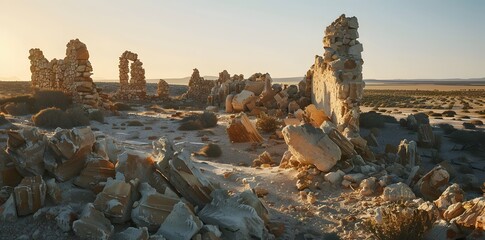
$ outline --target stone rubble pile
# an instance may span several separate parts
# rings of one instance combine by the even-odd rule
[[[97,89],[91,77],[93,69],[89,59],[89,53],[85,44],[77,39],[68,42],[67,46],[65,59],[55,59],[48,61],[44,56],[42,51],[37,48],[30,49],[29,53],[31,75],[31,83],[34,88],[56,90],[60,90],[71,96],[76,103],[84,104],[91,107],[96,108],[101,106],[106,107],[100,97],[100,89]]]
[[[195,68],[192,74],[188,84],[188,88],[187,92],[183,94],[182,98],[190,100],[201,103],[206,103],[213,87],[215,86],[215,81],[210,80],[206,80],[202,77],[201,77],[197,68]]]
[[[143,67],[143,63],[139,60],[137,54],[129,51],[125,51],[119,58],[119,72],[120,88],[115,97],[119,99],[128,100],[142,100],[146,98],[146,88],[145,71]]]
[[[169,94],[170,96],[169,89],[169,85],[165,80],[161,79],[160,79],[157,85],[157,95],[159,99],[164,100],[169,99]]]
[[[10,130],[7,148],[0,155],[0,221],[16,221],[19,217],[34,214],[34,219],[46,218],[55,219],[60,229],[65,232],[72,231],[81,239],[225,239],[270,239],[274,238],[265,227],[268,222],[268,211],[253,191],[242,192],[231,196],[208,179],[194,163],[186,151],[175,151],[173,143],[165,137],[153,142],[153,153],[148,153],[119,147],[112,139],[96,135],[89,127],[69,129],[58,129],[53,133],[40,132],[37,128],[23,128],[19,130]],[[115,233],[115,224],[124,224],[130,222],[134,224],[123,231],[119,230]]]

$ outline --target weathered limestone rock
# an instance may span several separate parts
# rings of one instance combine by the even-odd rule
[[[211,94],[211,90],[215,85],[215,81],[209,80],[205,80],[202,76],[201,78],[198,69],[194,69],[188,85],[189,89],[185,94],[184,92],[184,98],[193,100],[194,101],[201,103],[205,103],[208,99],[208,98]]]
[[[250,239],[254,238],[259,239],[264,239],[265,229],[263,219],[260,217],[252,206],[241,204],[241,195],[236,195],[230,198],[224,190],[219,190],[214,192],[212,202],[204,207],[198,214],[202,221],[205,223],[219,226],[223,234],[222,237],[225,239]]]
[[[485,197],[479,197],[462,203],[463,208],[465,211],[454,219],[456,224],[459,226],[467,228],[473,228],[481,230],[485,230]],[[458,214],[461,211],[457,211]],[[449,207],[454,206],[453,204]]]
[[[427,124],[419,124],[418,129],[418,142],[417,142],[420,147],[430,148],[434,146],[435,146],[435,136],[432,130],[432,128],[430,124],[429,123]]]
[[[415,199],[416,197],[411,188],[405,184],[400,182],[401,183],[392,184],[385,187],[383,192],[382,197],[385,201],[397,202],[398,201],[405,201]]]
[[[41,50],[36,48],[29,51],[29,57],[31,65],[30,69],[32,73],[31,78],[33,87],[43,89],[60,90],[72,96],[74,102],[84,104],[95,108],[101,105],[101,100],[100,95],[91,77],[93,69],[89,60],[89,53],[85,44],[77,39],[70,41],[66,46],[66,57],[63,59],[54,59],[49,62],[44,56]]]
[[[228,134],[229,138],[233,143],[246,142],[256,142],[260,143],[264,140],[257,130],[254,125],[244,113],[241,113],[233,119],[226,130]]]
[[[16,186],[20,183],[22,179],[22,175],[18,172],[12,159],[5,151],[0,151],[0,188],[4,187],[5,186],[15,187]]]
[[[113,234],[114,228],[108,219],[104,217],[103,213],[95,209],[92,203],[88,203],[85,207],[81,215],[80,219],[73,222],[72,228],[77,236],[83,239],[91,239],[108,240],[111,236]]]
[[[347,158],[351,158],[356,155],[357,155],[357,153],[354,149],[354,145],[341,133],[333,126],[328,122],[330,121],[325,121],[320,127],[329,137],[340,149],[342,152],[342,156],[346,157]]]
[[[45,181],[47,189],[46,188],[46,193],[55,204],[60,204],[62,201],[62,196],[60,187],[57,184],[54,178],[50,179]]]
[[[414,167],[415,166],[419,163],[419,155],[417,151],[417,145],[415,141],[409,141],[409,143],[407,139],[403,139],[398,147],[398,151],[397,154],[399,158],[398,161],[401,165],[406,166]]]
[[[46,146],[46,139],[44,135],[39,132],[37,128],[25,128],[18,130],[11,130],[7,132],[8,136],[7,147],[6,151],[9,155],[19,173],[24,176],[29,176],[42,175],[44,172],[44,154]]]
[[[114,235],[114,239],[121,240],[148,240],[149,238],[149,234],[147,228],[139,228],[129,227],[123,231],[118,233]]]
[[[44,160],[46,169],[55,176],[58,181],[66,181],[78,175],[82,170],[85,164],[87,156],[92,151],[92,147],[95,142],[95,137],[90,127],[81,127],[83,128],[63,129],[57,129],[54,135],[48,140],[48,150]]]
[[[309,120],[311,124],[315,127],[319,127],[326,121],[330,120],[324,111],[317,109],[315,105],[311,104],[305,108],[305,114],[306,116]]]
[[[320,171],[327,172],[334,166],[341,157],[341,150],[321,129],[313,127],[307,124],[299,126],[290,125],[283,128],[282,132],[286,143],[293,156],[300,162],[304,164],[314,164]]]
[[[449,174],[445,169],[438,165],[430,171],[424,176],[419,180],[415,186],[416,192],[420,194],[425,200],[429,201],[433,201],[439,198],[442,193],[448,186]]]
[[[169,240],[174,240],[178,239],[183,240],[189,240],[202,228],[203,224],[200,220],[184,202],[178,202],[173,208],[171,212],[167,217],[156,233],[162,235]]]
[[[454,218],[458,216],[459,216],[465,212],[465,209],[462,202],[458,202],[453,204],[452,204],[446,208],[444,212],[443,213],[443,218],[449,221]]]
[[[365,196],[370,196],[374,194],[378,185],[377,182],[378,182],[376,178],[375,177],[372,177],[365,179],[360,182],[360,195]]]
[[[161,79],[160,79],[157,86],[157,96],[161,99],[168,99],[170,94],[169,89],[169,85],[165,80]]]
[[[74,184],[78,186],[83,188],[92,190],[95,192],[99,192],[103,189],[102,182],[106,182],[108,178],[115,178],[115,166],[111,161],[100,158],[91,157],[87,162],[85,167],[77,178],[75,179]]]
[[[108,179],[104,188],[103,191],[98,194],[93,204],[96,209],[104,213],[106,217],[110,218],[114,223],[121,223],[125,222],[130,219],[131,213],[131,209],[133,205],[135,197],[133,195],[136,190],[138,182],[134,181],[127,183],[123,180],[118,180]]]
[[[333,184],[334,185],[340,184],[342,181],[345,174],[344,172],[339,169],[340,170],[338,170],[334,172],[330,172],[324,175],[324,179],[329,182]]]
[[[151,232],[156,231],[165,220],[172,210],[175,204],[177,204],[180,200],[178,197],[164,194],[157,193],[156,190],[146,183],[141,183],[139,189],[142,196],[141,199],[136,202],[132,211],[131,212],[131,218],[134,223],[139,227],[146,227]]]
[[[45,204],[46,190],[46,185],[41,176],[35,176],[33,177],[28,177],[24,178],[20,184],[14,188],[14,193],[17,212],[19,216],[29,215],[35,212],[41,208]]]
[[[246,81],[244,90],[242,91],[248,91],[253,92],[255,96],[259,96],[263,91],[265,87],[265,81],[261,80],[262,81]]]
[[[141,100],[146,98],[146,88],[145,71],[143,67],[143,63],[138,59],[138,55],[129,51],[125,51],[119,58],[119,72],[120,88],[116,95],[117,98],[127,100]],[[133,61],[132,62],[129,68],[129,61]],[[132,77],[130,79],[128,74]]]
[[[434,204],[441,210],[445,210],[451,205],[460,202],[464,201],[464,192],[460,187],[458,184],[454,183],[455,184],[450,185],[441,195],[438,199],[434,201]]]
[[[232,102],[232,108],[234,112],[241,112],[248,108],[247,105],[251,103],[249,102],[255,102],[256,100],[255,94],[252,92],[247,90],[243,90],[238,94],[233,97]]]
[[[9,198],[6,201],[3,205],[0,205],[0,221],[8,222],[12,222],[16,221],[18,217],[16,209],[16,205],[14,197],[14,194],[10,194]]]
[[[326,28],[323,43],[325,51],[323,56],[316,56],[315,63],[307,74],[307,78],[311,76],[312,90],[312,101],[318,109],[322,109],[337,126],[340,131],[350,138],[359,136],[359,126],[358,122],[360,111],[359,107],[362,97],[365,84],[362,80],[362,69],[363,61],[361,57],[361,52],[363,51],[362,44],[357,40],[358,36],[357,29],[350,26],[348,22],[358,22],[356,17],[347,18],[344,14]]]

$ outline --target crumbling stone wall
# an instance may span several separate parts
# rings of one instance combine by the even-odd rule
[[[68,41],[66,52],[66,57],[63,59],[55,59],[48,61],[44,56],[42,51],[37,48],[30,49],[29,54],[31,65],[30,69],[32,74],[31,76],[32,86],[35,88],[57,90],[61,90],[72,96],[74,102],[84,104],[93,107],[98,107],[100,100],[98,91],[91,77],[93,69],[89,59],[89,53],[85,44],[78,39]]]
[[[208,98],[211,93],[211,91],[215,85],[215,81],[210,80],[206,80],[202,77],[200,77],[199,71],[195,68],[191,77],[189,81],[188,87],[189,87],[188,91],[184,94],[184,98],[193,100],[198,102],[202,102],[204,103],[209,100],[208,99]]]
[[[333,122],[337,124],[339,130],[346,136],[350,138],[359,137],[359,117],[360,111],[359,106],[363,93],[364,83],[362,80],[362,67],[363,61],[361,55],[363,48],[362,44],[358,40],[358,21],[356,17],[348,17],[342,15],[326,28],[323,43],[325,51],[323,56],[316,56],[314,64],[306,76],[311,76],[312,90],[312,102],[326,113]]]
[[[169,97],[169,85],[165,80],[161,79],[160,79],[157,86],[157,96],[161,99],[168,99]]]
[[[125,51],[119,58],[119,69],[120,89],[116,95],[118,99],[133,100],[140,100],[146,98],[146,88],[145,71],[143,67],[143,63],[139,60],[137,54],[129,51]],[[131,78],[128,77],[130,73]],[[132,61],[131,65],[128,64]]]

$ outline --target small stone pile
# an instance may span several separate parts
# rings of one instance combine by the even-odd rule
[[[163,100],[168,99],[170,94],[169,91],[169,85],[165,80],[161,79],[160,79],[157,85],[157,94],[158,98]]]
[[[186,99],[192,100],[198,102],[203,103],[207,102],[208,98],[211,93],[212,88],[215,86],[215,81],[210,80],[206,80],[202,77],[200,75],[198,69],[195,68],[191,77],[188,86],[189,88],[187,92],[183,94],[183,98]]]
[[[146,98],[146,88],[145,71],[143,67],[143,63],[139,60],[137,54],[129,51],[125,51],[119,58],[119,70],[120,88],[115,97],[119,99],[130,100],[142,100]],[[131,65],[129,67],[129,61],[132,61]],[[130,73],[131,78],[128,77]]]
[[[63,232],[72,232],[81,239],[181,239],[270,239],[274,238],[265,227],[269,220],[269,212],[254,192],[249,190],[239,193],[229,195],[228,191],[220,189],[206,177],[202,173],[184,150],[176,151],[172,142],[165,137],[153,142],[153,153],[148,153],[119,147],[113,139],[102,136],[95,137],[94,132],[88,127],[69,129],[57,129],[53,134],[40,132],[38,128],[25,128],[10,131],[6,150],[0,151],[0,222],[15,222],[20,217],[33,214],[34,220],[52,219]],[[114,224],[120,224],[120,228],[133,221],[134,226],[115,233]]]
[[[32,74],[31,78],[33,87],[43,89],[60,90],[73,97],[74,102],[84,104],[96,108],[102,104],[99,94],[99,91],[96,87],[91,77],[93,69],[89,60],[89,53],[85,44],[77,39],[69,41],[66,47],[66,57],[60,60],[54,59],[49,62],[44,56],[42,51],[37,48],[31,49],[29,57],[31,64],[30,70]]]

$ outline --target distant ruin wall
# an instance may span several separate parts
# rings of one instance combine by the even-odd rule
[[[194,69],[188,85],[189,89],[186,93],[185,92],[183,98],[193,100],[202,103],[207,103],[209,95],[211,94],[211,91],[214,86],[216,81],[210,80],[205,80],[202,76],[201,78],[198,69]]]
[[[319,108],[325,111],[332,121],[337,124],[339,130],[350,138],[359,136],[359,117],[360,111],[359,106],[363,93],[364,83],[362,80],[362,69],[363,61],[361,55],[363,48],[362,44],[356,39],[359,37],[357,30],[359,26],[356,16],[348,18],[342,15],[326,28],[323,43],[325,51],[323,56],[316,56],[314,64],[307,75],[311,75],[312,79],[312,102]]]
[[[118,99],[133,100],[142,100],[146,98],[146,88],[145,71],[143,67],[143,63],[138,59],[138,55],[129,51],[125,51],[119,58],[119,72],[120,88],[116,96]],[[130,61],[132,62],[130,66]]]
[[[77,39],[69,41],[67,46],[65,59],[55,59],[48,61],[44,56],[42,51],[38,48],[30,49],[29,53],[31,75],[31,83],[34,88],[56,90],[61,90],[72,96],[74,102],[84,104],[93,107],[98,107],[100,100],[99,94],[91,77],[93,69],[89,60],[89,53],[85,44]]]

